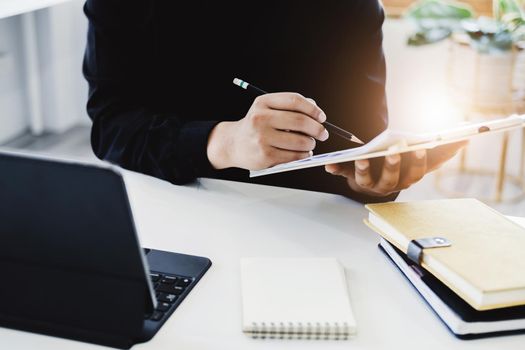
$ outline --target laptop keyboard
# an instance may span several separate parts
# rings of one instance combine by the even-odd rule
[[[193,282],[193,278],[169,274],[158,273],[156,272],[151,272],[150,277],[154,288],[157,301],[157,306],[153,313],[145,315],[145,319],[159,322],[166,314],[168,314],[175,305],[177,300],[185,291],[188,286]]]

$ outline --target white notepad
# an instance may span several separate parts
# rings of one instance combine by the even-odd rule
[[[255,338],[284,338],[327,339],[347,339],[356,332],[356,324],[351,308],[344,270],[340,263],[335,258],[243,258],[241,262],[241,280],[243,313],[242,328],[243,332]]]

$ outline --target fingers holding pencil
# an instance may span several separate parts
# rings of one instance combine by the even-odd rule
[[[361,144],[365,143],[351,133],[333,124],[326,121],[326,114],[319,108],[314,100],[310,98],[305,98],[299,94],[294,95],[286,98],[296,99],[299,101],[293,101],[292,104],[298,103],[302,104],[305,109],[299,111],[305,112],[305,110],[307,115],[311,115],[317,120],[324,125],[327,130],[351,142]],[[234,84],[244,89],[249,91],[256,96],[269,95],[266,91],[240,79],[236,78],[233,81]],[[302,99],[306,99],[312,105],[307,106]],[[308,113],[308,108],[311,108],[311,113],[313,114]],[[291,103],[288,101],[283,101],[287,104]],[[323,114],[316,114],[321,113]]]
[[[259,170],[279,164],[310,157],[317,142],[326,141],[329,137],[328,129],[333,130],[336,134],[351,140],[353,135],[327,122],[326,114],[313,100],[296,93],[268,93],[239,79],[235,79],[234,83],[240,87],[251,92],[257,97],[244,118],[235,122],[222,122],[216,125],[209,136],[207,150],[208,159],[214,168],[221,169],[235,167],[251,170]]]
[[[319,120],[327,119],[323,111],[313,103],[302,96],[294,93],[277,93],[262,95],[255,100],[244,118],[236,122],[220,122],[211,133],[208,144],[208,157],[211,163],[215,168],[236,167],[252,170],[258,170],[270,167],[275,165],[309,157],[316,145],[316,140],[320,142],[327,140],[330,135]]]

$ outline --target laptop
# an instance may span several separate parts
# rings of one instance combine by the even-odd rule
[[[196,285],[211,265],[210,259],[141,247],[137,235],[123,177],[118,168],[110,165],[97,165],[55,160],[43,157],[0,151],[0,326],[126,349],[137,343],[146,342],[154,336]],[[179,230],[174,220],[173,235]]]

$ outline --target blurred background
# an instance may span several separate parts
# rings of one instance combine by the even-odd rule
[[[383,29],[388,72],[387,88],[391,128],[409,131],[429,131],[452,126],[470,120],[487,120],[516,113],[525,113],[525,19],[522,0],[469,0],[453,2],[444,0],[383,0],[388,17]],[[82,12],[83,0],[0,0],[0,147],[19,149],[62,157],[96,161],[89,144],[89,119],[85,111],[88,88],[81,74],[81,64],[85,41],[87,22]],[[466,196],[481,199],[507,215],[525,216],[525,179],[524,172],[525,132],[519,130],[508,133],[481,137],[471,142],[467,150],[439,171],[425,178],[421,183],[402,193],[401,200]]]

